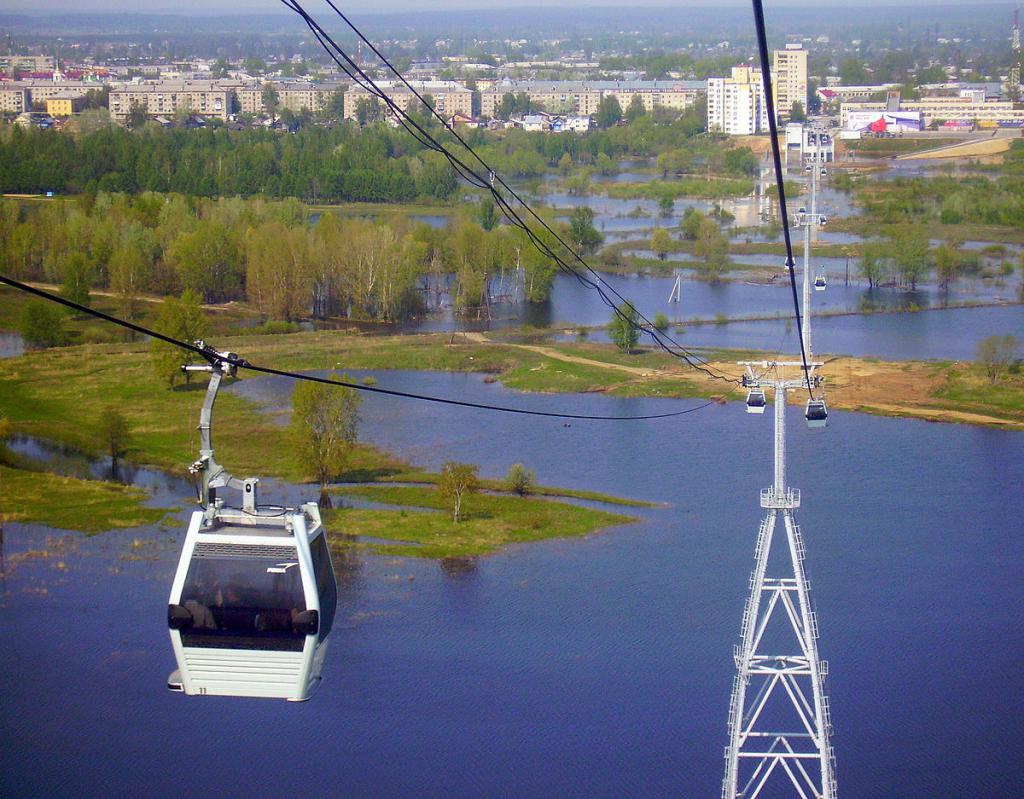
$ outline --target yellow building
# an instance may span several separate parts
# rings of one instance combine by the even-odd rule
[[[65,94],[56,95],[45,100],[47,113],[52,117],[67,117],[79,112],[82,106],[83,98],[70,94]]]

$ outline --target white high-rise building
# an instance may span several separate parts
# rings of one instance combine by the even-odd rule
[[[808,53],[800,43],[786,44],[785,50],[775,50],[773,68],[774,94],[777,111],[780,116],[789,117],[794,102],[799,102],[806,113],[808,102],[807,92],[808,78]]]
[[[733,67],[729,78],[709,78],[707,97],[707,120],[708,130],[733,135],[751,135],[768,131],[768,121],[761,71],[748,66]]]

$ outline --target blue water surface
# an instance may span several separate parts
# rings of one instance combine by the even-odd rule
[[[641,521],[582,539],[519,546],[483,559],[445,563],[354,554],[337,564],[341,599],[323,686],[309,703],[183,697],[163,688],[173,662],[163,617],[182,532],[176,526],[85,536],[9,523],[1,615],[0,762],[4,795],[401,797],[718,796],[733,659],[760,513],[756,491],[771,480],[771,417],[749,418],[737,402],[657,423],[573,422],[483,413],[375,396],[363,405],[363,437],[429,468],[452,458],[479,463],[484,477],[499,477],[517,460],[535,469],[540,482],[605,491],[668,504],[636,512]],[[1024,652],[1019,474],[1024,458],[1024,434],[833,412],[829,431],[813,435],[790,409],[790,483],[804,491],[800,512],[829,676],[840,790],[849,797],[1009,797],[1024,794],[1024,779],[1012,745],[1021,731],[1024,696],[1013,688]],[[688,401],[520,394],[463,374],[373,372],[381,386],[580,413],[647,413],[690,407]],[[231,390],[272,407],[285,406],[291,386],[274,378],[245,379]]]

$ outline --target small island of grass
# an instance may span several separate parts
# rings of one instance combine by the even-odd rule
[[[633,522],[635,518],[588,507],[545,499],[486,493],[467,497],[461,521],[454,522],[435,488],[414,486],[349,486],[334,490],[344,496],[356,496],[379,503],[413,509],[383,509],[343,508],[327,511],[325,521],[338,546],[338,533],[378,540],[357,543],[375,553],[426,558],[464,557],[491,553],[509,545],[558,538],[582,537],[608,527]]]

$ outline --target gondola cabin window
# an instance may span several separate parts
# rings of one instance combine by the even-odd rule
[[[197,556],[192,559],[184,585],[181,604],[191,614],[191,623],[181,630],[183,646],[190,647],[302,651],[305,634],[295,629],[293,621],[306,607],[298,560],[294,548],[273,547],[273,554],[244,557]]]

